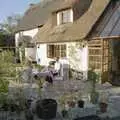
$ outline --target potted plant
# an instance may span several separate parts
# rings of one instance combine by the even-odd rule
[[[102,113],[108,112],[107,111],[108,104],[104,102],[100,102],[99,105],[101,114]]]
[[[25,106],[25,97],[22,90],[20,89],[22,88],[18,88],[16,92],[12,94],[11,93],[8,97],[9,105],[9,110],[12,112],[16,112],[18,116],[19,115],[20,115],[23,110],[24,112]]]
[[[68,93],[70,94],[65,94],[62,96],[61,96],[59,100],[60,106],[62,106],[61,112],[63,117],[65,117],[69,114],[67,114],[69,109],[75,107],[76,102],[79,98],[77,97],[79,96],[78,93]]]
[[[43,85],[45,81],[43,77],[40,77],[37,75],[34,76],[35,82],[38,87],[37,92],[38,90],[38,95],[39,99],[42,99],[42,91]]]
[[[98,101],[99,94],[96,90],[96,84],[99,76],[98,75],[93,68],[92,69],[88,71],[88,78],[90,82],[91,80],[91,84],[92,88],[90,92],[90,99],[91,103],[96,104]]]
[[[66,101],[66,94],[65,94],[61,96],[60,97],[58,102],[61,109],[62,110],[60,110],[63,117],[65,117],[67,114]]]
[[[85,101],[80,99],[79,101],[78,99],[78,107],[80,108],[84,108]]]
[[[57,103],[55,99],[48,99],[50,98],[46,99],[38,100],[36,103],[36,115],[41,119],[46,119],[44,120],[51,119],[52,119],[56,117],[57,109]]]

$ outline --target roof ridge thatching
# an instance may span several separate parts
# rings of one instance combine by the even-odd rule
[[[47,2],[44,1],[34,5],[28,9],[25,13],[23,17],[19,23],[18,27],[17,28],[16,32],[28,30],[32,29],[37,28],[40,26],[45,24],[51,14],[51,12],[52,12],[58,8],[69,6],[69,4],[62,4],[64,0],[51,0]]]
[[[95,24],[97,21],[99,19],[106,8],[110,1],[111,0],[92,0],[92,2],[89,8],[79,19],[72,23],[67,24],[65,25],[66,29],[66,30],[63,31],[65,32],[56,32],[58,33],[52,32],[55,34],[51,34],[51,31],[54,31],[55,29],[56,28],[52,27],[52,18],[49,18],[48,22],[41,28],[35,37],[36,42],[38,43],[42,43],[59,42],[67,42],[74,41],[82,39],[84,39],[87,35],[92,29]]]

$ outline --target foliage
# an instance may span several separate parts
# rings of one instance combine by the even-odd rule
[[[4,50],[2,51],[0,57],[1,55],[0,64],[0,68],[1,78],[2,76],[5,77],[15,77],[16,73],[15,75],[16,68],[14,62],[14,55],[13,57],[14,53],[11,51]]]
[[[92,81],[94,84],[97,82],[98,78],[98,76],[94,69],[92,69],[88,71],[88,80]]]
[[[95,71],[93,70],[95,69],[92,69],[88,71],[88,80],[91,81],[92,85],[92,91],[95,91],[95,86],[97,81],[97,77],[98,77]]]
[[[77,69],[78,69],[79,65],[75,63],[79,63],[77,62],[81,60],[77,57],[76,52],[77,54],[77,51],[76,46],[72,45],[69,47],[69,54],[70,58],[69,61],[72,68]]]
[[[90,98],[91,103],[96,104],[97,104],[99,96],[99,93],[95,91],[92,91],[90,95],[91,99]]]
[[[0,46],[5,46],[5,41],[4,43],[5,36],[6,35],[0,32]]]
[[[10,47],[15,45],[14,35],[10,34],[7,34],[7,33],[3,31],[2,33],[0,30],[0,47]]]
[[[7,32],[5,33],[12,34],[15,32],[16,28],[17,25],[21,18],[22,17],[18,14],[10,16],[8,16],[6,20],[2,23],[0,25],[1,28]]]
[[[6,106],[8,102],[7,99],[8,94],[2,92],[1,94],[0,92],[0,104],[2,108],[5,104]]]
[[[20,36],[18,42],[19,40],[19,45],[18,43],[19,47],[19,53],[20,61],[23,62],[25,61],[25,48],[28,47],[30,47],[28,46],[32,43],[30,43],[32,39],[30,36]]]
[[[12,112],[14,108],[14,111],[19,112],[24,110],[25,108],[25,104],[26,100],[24,95],[22,91],[21,92],[21,88],[18,88],[17,91],[14,91],[16,92],[10,95],[5,93],[0,93],[0,104],[2,108],[2,109],[7,110],[12,110]]]
[[[41,92],[44,82],[45,82],[45,79],[42,77],[35,76],[36,83],[38,86],[38,93],[40,98],[41,98],[41,94],[42,90]]]
[[[41,71],[45,66],[42,66],[38,64],[34,64],[35,68],[39,70],[37,71]]]
[[[16,111],[21,111],[25,109],[25,105],[26,99],[23,93],[23,92],[22,88],[17,88],[17,91],[10,96],[9,94],[8,99],[9,105],[10,107],[14,105],[15,107],[16,105]]]
[[[71,44],[69,47],[69,58],[70,68],[77,71],[80,71],[82,66],[80,63],[81,63],[81,56],[80,52],[83,48],[84,47],[85,47],[87,43],[84,41],[79,41],[81,42],[77,42],[76,44]],[[70,72],[70,77],[73,76],[72,71],[68,71]]]
[[[66,103],[69,101],[76,101],[80,99],[81,99],[81,93],[79,92],[74,93],[76,92],[72,93],[68,93],[61,96],[60,95],[59,101],[58,101],[63,108],[64,108]]]
[[[1,92],[6,93],[8,92],[8,87],[9,83],[6,79],[0,78],[0,93],[3,93]]]
[[[4,50],[6,51],[2,51],[0,54],[1,59],[0,60],[0,93],[3,92],[8,92],[9,79],[11,79],[11,77],[15,77],[16,75],[16,68],[14,64],[13,63],[13,52],[8,51]]]
[[[98,75],[93,68],[92,69],[88,71],[88,80],[91,81],[92,85],[92,88],[90,96],[91,98],[91,102],[94,104],[96,104],[98,100],[99,95],[97,91],[96,90],[96,84],[99,79],[100,75],[99,77],[99,73]]]
[[[26,62],[25,61],[25,48],[26,47],[22,46],[19,48],[19,52],[21,64],[22,63]]]

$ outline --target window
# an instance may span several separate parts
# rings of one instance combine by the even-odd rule
[[[58,12],[57,17],[57,21],[58,25],[63,24],[70,22],[73,22],[73,17],[72,10],[70,8],[69,10],[65,10],[65,11]]]
[[[59,57],[57,56],[62,57],[66,57],[66,45],[47,45],[47,57],[50,58]]]
[[[47,45],[47,57],[52,58],[53,58],[54,54],[54,45]]]

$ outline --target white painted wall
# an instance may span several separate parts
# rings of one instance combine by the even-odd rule
[[[55,59],[47,58],[47,44],[37,44],[36,58],[38,64],[44,65],[48,65],[50,61],[54,60]],[[60,59],[61,62],[66,62],[67,60],[65,57],[64,59]],[[56,42],[56,44],[57,44],[57,43]],[[40,60],[40,61],[39,62],[39,60]]]
[[[20,36],[29,36],[33,38],[37,33],[38,32],[38,28],[34,28],[36,29],[33,29],[25,31],[21,31],[15,34],[15,38],[16,46],[18,46],[18,41]],[[33,42],[34,42],[34,41],[33,40]]]
[[[63,43],[67,45],[67,54],[66,58],[64,58],[60,59],[61,63],[66,64],[70,64],[74,68],[80,71],[83,71],[87,79],[88,64],[88,48],[87,46],[83,48],[79,49],[75,46],[76,45],[75,41],[74,43],[70,43],[71,42],[67,43]],[[47,44],[38,44],[37,47],[37,51],[36,55],[37,63],[43,65],[48,65],[49,61],[53,60],[54,59],[47,58]],[[73,46],[75,47],[76,54],[75,52],[74,55],[70,56],[71,50],[70,50],[72,45]],[[64,44],[62,43],[56,43],[59,44]],[[40,59],[40,62],[37,60]],[[74,56],[75,55],[75,59]]]
[[[83,72],[84,79],[88,80],[87,79],[88,67],[88,46],[86,46],[82,48],[77,47],[75,42],[71,43],[67,43],[67,57],[69,61],[69,63],[71,66],[72,67],[77,70]]]
[[[15,44],[17,48],[18,46],[18,41],[20,34],[21,33],[16,33],[15,36]]]
[[[32,61],[36,61],[36,47],[32,48],[25,48],[25,56],[27,59],[31,59]]]
[[[83,73],[85,77],[86,81],[87,80],[88,72],[88,46],[87,46],[83,48],[82,52],[82,56],[81,60],[82,64],[81,62],[82,66],[82,71],[85,71]]]
[[[72,62],[70,63],[72,67],[73,65],[73,68],[78,69],[76,70],[87,71],[88,69],[88,48],[86,45],[84,48],[80,48],[76,47],[76,43],[75,42],[73,43],[67,43],[67,57],[69,60],[69,62]]]
[[[15,34],[15,41],[16,47],[18,47],[19,39],[19,37],[24,36],[29,36],[33,38],[37,33],[38,32],[38,28],[34,28],[36,29],[26,30],[28,31],[22,31]],[[30,55],[32,57],[35,62],[36,58],[36,47],[34,48],[30,48],[25,50],[25,57],[28,58],[29,58]],[[34,40],[34,38],[32,42],[36,42]]]
[[[31,36],[32,38],[37,34],[38,30],[38,28],[36,28],[31,30],[25,31],[23,31],[22,34],[25,35]]]

